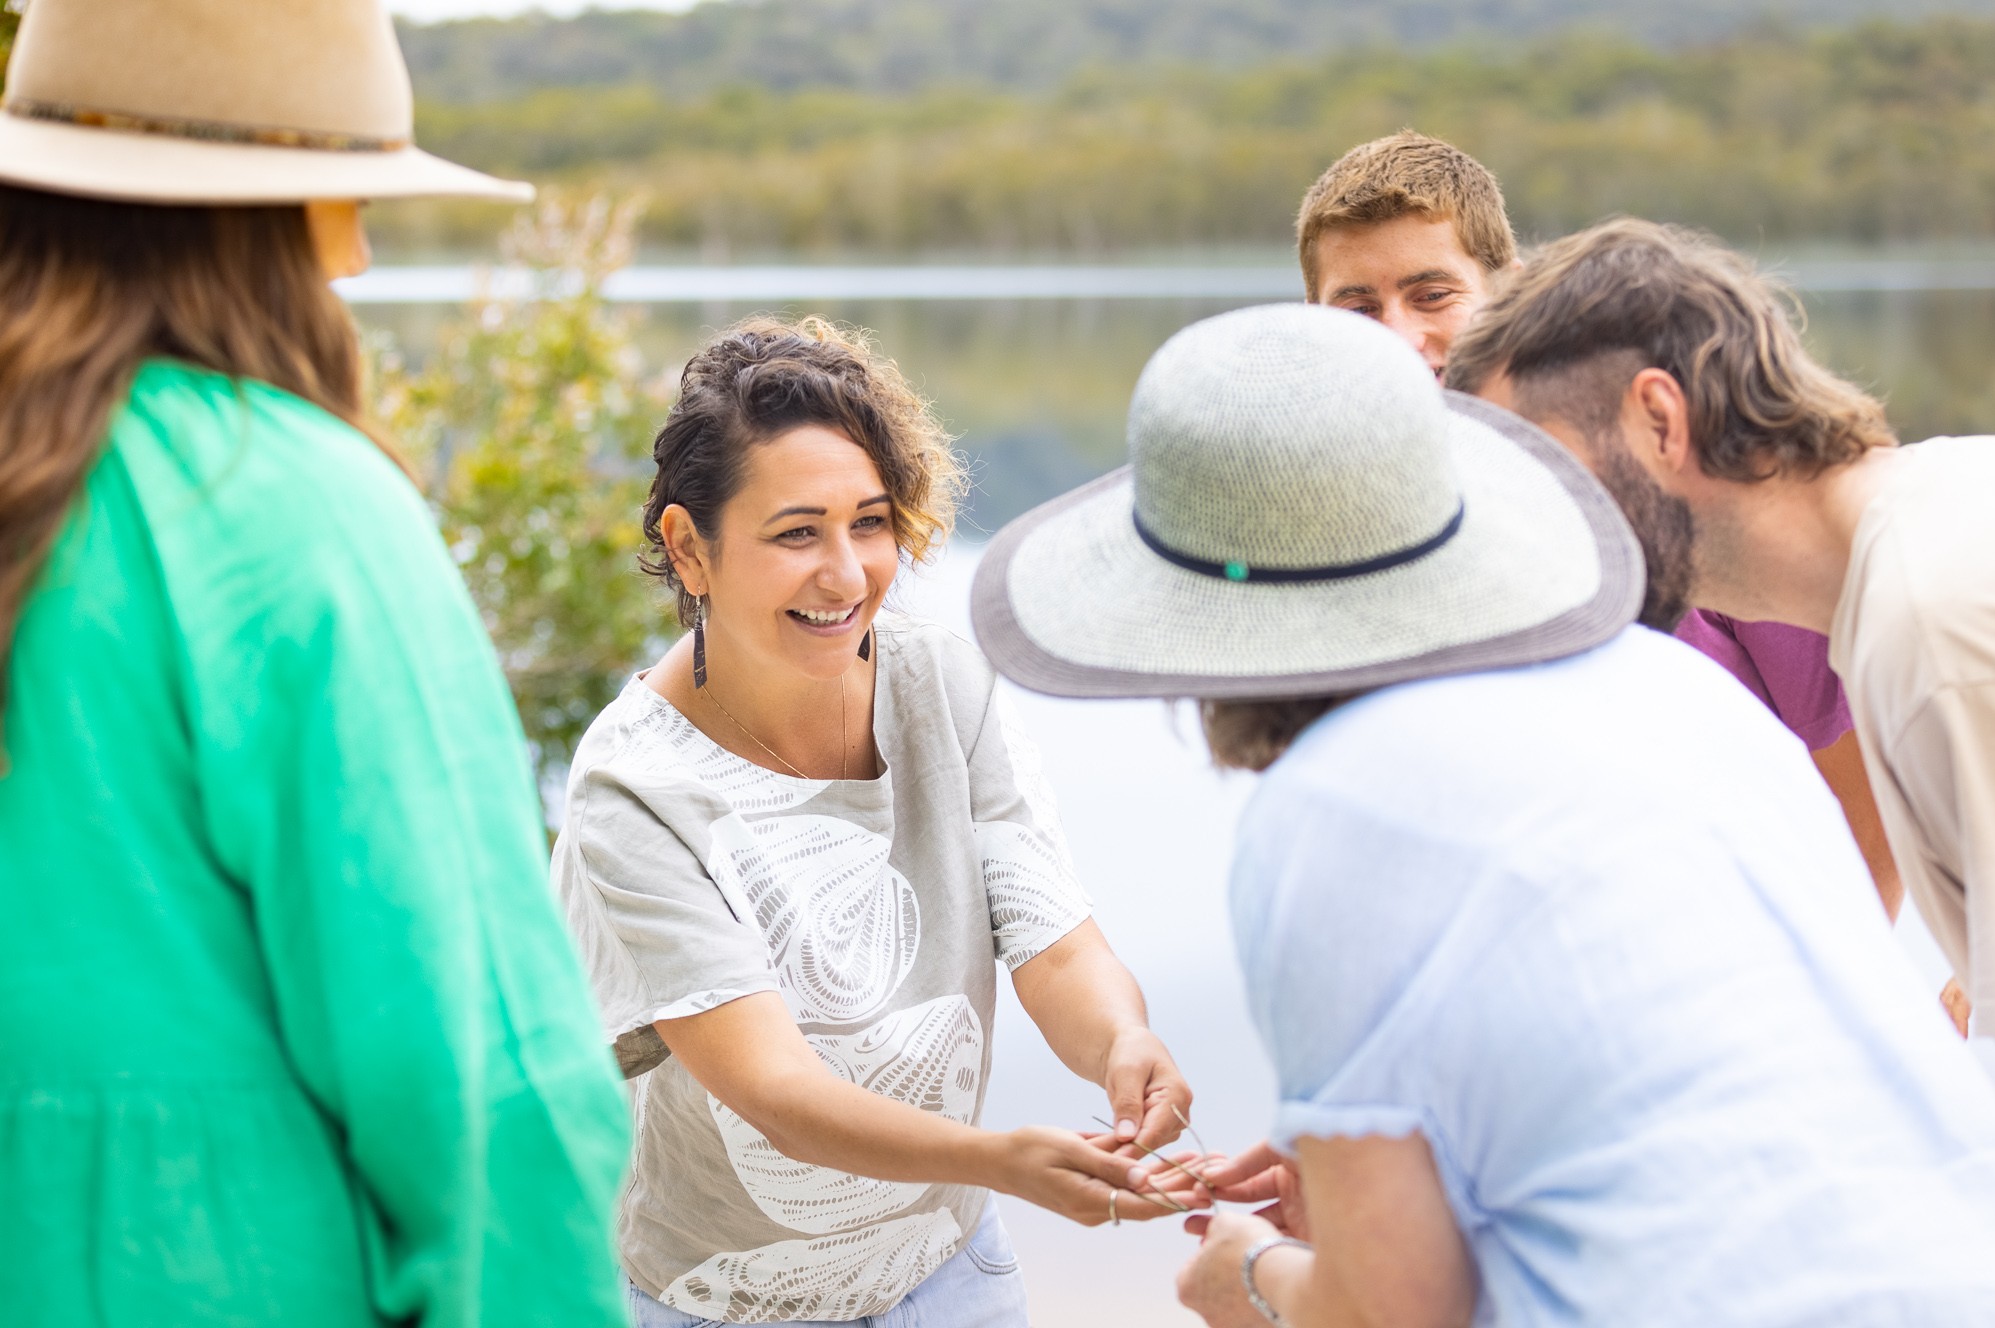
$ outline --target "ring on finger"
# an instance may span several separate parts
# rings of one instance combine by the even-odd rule
[[[1120,1220],[1117,1208],[1117,1192],[1112,1186],[1108,1198],[1109,1219],[1112,1226],[1120,1226]]]

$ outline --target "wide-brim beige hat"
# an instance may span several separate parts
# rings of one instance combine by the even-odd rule
[[[0,181],[54,192],[134,202],[221,205],[456,195],[526,202],[533,186],[499,179],[437,158],[414,147],[411,81],[381,0],[34,0],[26,8],[11,56],[0,114]]]
[[[1638,543],[1612,499],[1561,446],[1530,424],[1486,402],[1441,390],[1418,355],[1376,322],[1342,311],[1297,304],[1239,310],[1186,327],[1150,359],[1129,409],[1130,465],[1036,509],[1003,528],[986,551],[973,584],[972,619],[981,645],[999,671],[1032,690],[1072,697],[1274,698],[1346,694],[1419,678],[1528,664],[1580,652],[1607,640],[1636,618],[1646,577]]]

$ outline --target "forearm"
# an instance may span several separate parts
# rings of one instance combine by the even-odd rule
[[[1388,1272],[1368,1298],[1360,1298],[1340,1277],[1334,1262],[1319,1257],[1311,1248],[1283,1244],[1268,1249],[1254,1261],[1253,1286],[1288,1328],[1467,1328],[1474,1302],[1457,1296],[1435,1302],[1426,1283],[1442,1279],[1415,1277],[1411,1268]],[[1410,1294],[1379,1293],[1394,1282],[1421,1286]]]
[[[1113,953],[1093,922],[1088,922],[1014,972],[1013,981],[1021,1002],[1055,1054],[1073,1073],[1097,1084],[1105,1084],[1111,1052],[1117,1037],[1131,1030],[1148,1030],[1147,1007],[1136,979]]]
[[[1110,1216],[1110,1188],[1132,1184],[1131,1164],[1070,1131],[1030,1127],[994,1134],[862,1087],[834,1074],[809,1045],[776,992],[757,992],[695,1015],[657,1022],[658,1032],[680,1065],[710,1094],[762,1134],[782,1154],[803,1163],[889,1181],[978,1185],[1014,1195],[1085,1223],[1098,1223]]]
[[[1840,805],[1853,836],[1863,856],[1886,914],[1895,921],[1902,905],[1903,887],[1872,793],[1857,736],[1853,730],[1828,747],[1810,754]]]
[[[883,1180],[993,1186],[994,1134],[850,1083],[817,1066],[783,1067],[756,1077],[707,1089],[767,1138],[778,1151],[797,1161]]]

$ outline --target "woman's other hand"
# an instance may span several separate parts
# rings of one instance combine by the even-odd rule
[[[1243,1256],[1259,1241],[1284,1234],[1272,1224],[1256,1216],[1222,1213],[1196,1219],[1202,1239],[1199,1249],[1178,1274],[1177,1289],[1180,1302],[1201,1316],[1211,1328],[1267,1328],[1268,1321],[1247,1297],[1242,1275]],[[1282,1259],[1306,1260],[1312,1256],[1293,1247],[1281,1247],[1268,1251],[1257,1264],[1257,1283],[1260,1269]]]
[[[1109,1098],[1109,1138],[1103,1144],[1131,1157],[1143,1154],[1137,1143],[1154,1150],[1176,1139],[1188,1118],[1193,1094],[1163,1043],[1149,1027],[1141,989],[1109,947],[1096,924],[1090,919],[1012,972],[1014,987],[1022,1005],[1056,1054],[1072,1071],[1102,1086]]]
[[[1178,1139],[1189,1116],[1192,1100],[1191,1090],[1160,1038],[1146,1026],[1130,1025],[1119,1031],[1110,1043],[1105,1059],[1102,1081],[1109,1100],[1111,1118],[1115,1123],[1114,1138],[1120,1143],[1142,1145],[1134,1152],[1161,1148]]]
[[[1269,1143],[1262,1142],[1235,1158],[1212,1157],[1195,1166],[1212,1188],[1213,1197],[1224,1202],[1265,1204],[1254,1215],[1272,1224],[1280,1234],[1303,1240],[1312,1239],[1300,1176],[1294,1164],[1277,1153]],[[1195,1234],[1203,1234],[1203,1226],[1187,1226]]]

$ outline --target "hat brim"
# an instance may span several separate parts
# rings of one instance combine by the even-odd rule
[[[972,620],[980,645],[998,670],[1030,690],[1066,697],[1176,697],[1254,699],[1346,694],[1426,677],[1522,665],[1569,655],[1602,643],[1634,619],[1642,602],[1645,572],[1639,545],[1614,501],[1565,449],[1530,423],[1485,401],[1449,392],[1449,446],[1465,505],[1462,526],[1444,546],[1412,562],[1355,578],[1296,583],[1235,582],[1178,567],[1155,554],[1134,530],[1132,474],[1127,467],[1029,512],[1000,531],[981,560],[972,591]]]
[[[533,199],[533,185],[495,178],[409,147],[391,151],[340,151],[208,141],[35,120],[0,113],[0,181],[58,193],[130,202],[193,205],[273,204],[325,199],[377,199],[448,196],[523,202]]]

